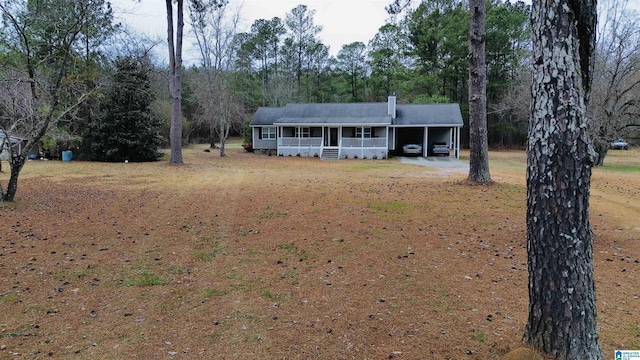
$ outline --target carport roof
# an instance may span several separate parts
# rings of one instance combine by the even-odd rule
[[[406,126],[462,126],[463,122],[460,109],[458,104],[436,104],[396,105],[396,119],[392,119],[387,113],[387,103],[313,103],[309,104],[288,104],[284,107],[260,107],[249,124],[253,126],[286,125],[322,125],[327,124],[350,125],[383,125]]]
[[[404,126],[423,126],[427,125],[431,126],[435,125],[450,126],[463,126],[463,121],[459,105],[457,104],[418,104],[406,105],[397,105],[397,116],[393,125]]]

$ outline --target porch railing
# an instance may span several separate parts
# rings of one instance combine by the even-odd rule
[[[322,143],[322,138],[320,137],[298,138],[296,137],[282,137],[278,139],[278,146],[304,146],[321,147]]]
[[[342,138],[341,143],[341,147],[387,147],[387,138]],[[322,147],[323,139],[319,137],[300,138],[294,137],[282,137],[278,139],[278,146],[291,146],[318,147]]]
[[[387,138],[342,138],[342,146],[345,147],[387,147]]]

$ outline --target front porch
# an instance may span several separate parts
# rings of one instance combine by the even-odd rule
[[[321,157],[328,159],[350,158],[373,159],[382,159],[388,156],[388,127],[344,126],[321,126],[315,127],[293,126],[279,126],[277,130],[277,155],[282,156]]]

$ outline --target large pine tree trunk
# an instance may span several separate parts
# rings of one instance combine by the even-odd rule
[[[553,0],[542,2],[534,0],[532,15],[533,48],[532,101],[527,158],[527,237],[529,277],[529,314],[524,337],[524,342],[558,359],[603,359],[598,342],[592,247],[593,238],[589,221],[589,199],[591,171],[595,153],[586,130],[586,108],[590,78],[590,56],[593,50],[595,19],[595,0],[585,0],[581,3],[571,0]]]
[[[172,0],[166,0],[167,17],[168,41],[170,68],[169,80],[172,112],[171,113],[170,140],[171,148],[170,163],[183,163],[182,152],[182,125],[181,94],[182,47],[182,43],[184,22],[183,17],[183,0],[177,0],[177,30],[175,44],[174,40],[173,15],[173,7]]]
[[[485,5],[484,0],[469,0],[470,14],[469,45],[470,54],[469,73],[470,150],[470,158],[469,181],[477,183],[491,183],[491,179],[489,170],[486,107],[486,71],[485,48]]]

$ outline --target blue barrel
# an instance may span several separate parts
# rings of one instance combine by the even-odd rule
[[[73,156],[72,151],[62,151],[62,161],[66,162],[71,161]]]

